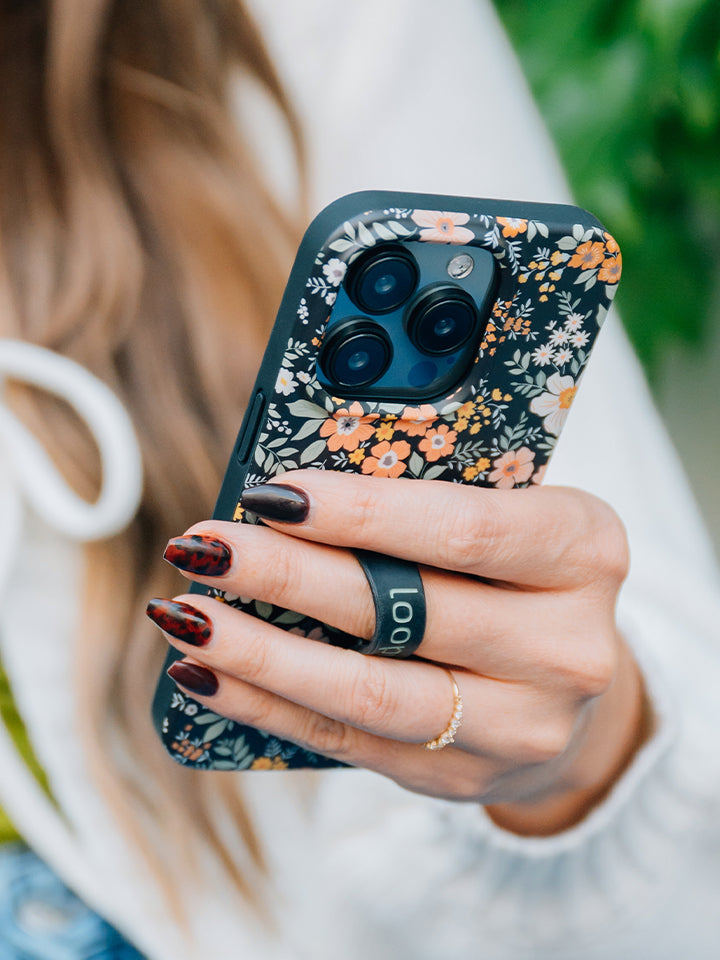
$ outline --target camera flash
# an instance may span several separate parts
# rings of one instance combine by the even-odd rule
[[[474,259],[468,254],[461,254],[452,258],[447,265],[447,273],[453,279],[458,280],[467,277],[472,271],[474,267]]]

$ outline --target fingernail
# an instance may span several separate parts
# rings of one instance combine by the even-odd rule
[[[209,643],[212,633],[212,624],[209,618],[199,610],[191,605],[183,602],[163,599],[152,599],[148,604],[146,611],[147,616],[157,624],[161,629],[175,638],[195,646],[202,647]]]
[[[306,520],[309,512],[309,498],[305,492],[288,484],[265,483],[265,484],[247,489],[242,493],[241,500],[242,506],[263,519],[288,523],[300,523]]]
[[[169,541],[164,554],[164,558],[178,569],[191,573],[210,577],[223,575],[229,570],[232,562],[232,554],[230,549],[222,540],[202,535],[175,537]]]
[[[192,693],[202,696],[213,696],[218,690],[218,681],[216,675],[207,668],[181,660],[175,662],[167,669],[167,673],[172,679]]]

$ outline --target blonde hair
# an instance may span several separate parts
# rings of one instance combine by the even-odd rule
[[[210,514],[295,244],[298,225],[274,202],[238,132],[231,108],[231,80],[240,73],[261,86],[284,114],[301,161],[298,126],[253,22],[237,0],[87,0],[80,16],[73,0],[4,4],[0,24],[3,48],[0,66],[4,103],[0,116],[0,302],[3,335],[26,339],[77,359],[114,388],[130,412],[140,437],[145,469],[144,495],[137,518],[121,536],[87,546],[86,600],[75,655],[82,724],[97,780],[111,799],[118,818],[149,857],[172,896],[170,848],[186,859],[210,848],[247,897],[253,886],[216,824],[232,822],[254,868],[262,868],[262,852],[233,776],[183,770],[167,759],[151,727],[149,706],[166,644],[143,614],[150,596],[171,596],[187,587],[160,558],[167,539]],[[89,498],[100,488],[99,466],[93,446],[75,418],[56,400],[15,388],[13,405],[42,439],[77,490]]]

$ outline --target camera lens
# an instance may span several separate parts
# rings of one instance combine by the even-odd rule
[[[353,318],[340,324],[330,332],[321,353],[320,362],[331,382],[343,387],[362,387],[379,379],[388,367],[392,354],[392,347],[384,329],[366,318]]]
[[[459,348],[468,340],[476,326],[478,314],[474,299],[461,288],[448,284],[443,284],[428,289],[413,306],[408,318],[407,327],[408,335],[415,346],[422,352],[435,355],[449,353]]]
[[[368,313],[379,314],[393,311],[407,301],[414,291],[418,280],[418,269],[414,257],[399,245],[388,244],[379,249],[366,253],[351,266],[346,287],[350,297],[360,309]]]

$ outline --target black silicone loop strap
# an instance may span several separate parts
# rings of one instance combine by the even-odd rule
[[[355,554],[362,567],[371,588],[376,614],[376,624],[374,634],[369,641],[358,641],[354,648],[365,654],[399,658],[407,658],[413,655],[422,642],[426,623],[426,606],[423,586],[418,567],[411,562],[367,551],[357,550]]]

